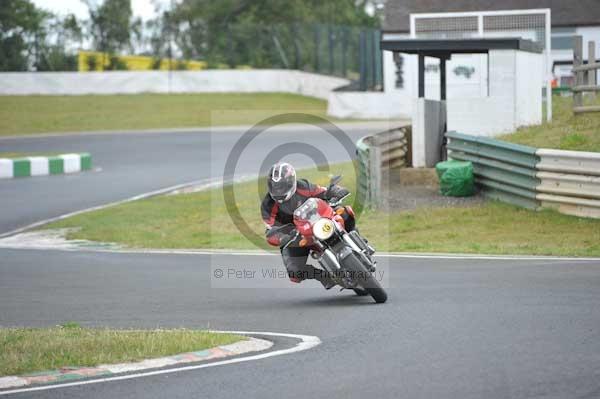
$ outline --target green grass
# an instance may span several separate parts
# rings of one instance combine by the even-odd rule
[[[573,256],[600,256],[600,220],[584,219],[561,214],[553,210],[533,211],[494,201],[490,201],[473,207],[439,208],[422,208],[412,211],[392,214],[372,213],[361,225],[361,232],[374,240],[380,250],[407,252],[494,254]],[[378,226],[387,224],[387,229],[382,237]]]
[[[360,229],[380,251],[442,252],[583,256],[600,256],[600,220],[584,219],[560,214],[552,210],[535,212],[496,202],[487,202],[480,206],[465,208],[422,208],[407,212],[390,213],[369,211],[363,214],[359,221]],[[76,227],[81,229],[69,234],[69,238],[118,243],[125,246],[141,248],[209,248],[255,249],[254,244],[243,237],[226,212],[221,189],[198,193],[157,197],[76,216],[50,225],[44,228]],[[257,182],[235,185],[236,199],[243,218],[257,235],[263,235],[264,229],[259,210],[260,199]],[[344,186],[354,191],[354,171],[351,164],[334,165],[331,174],[344,173]],[[329,172],[300,171],[299,175],[323,184],[327,182]]]
[[[282,112],[298,112],[325,117],[327,104],[322,100],[298,95],[277,93],[243,94],[209,94],[170,94],[59,96],[0,96],[0,135],[12,135],[36,133],[165,128],[197,127],[201,126],[254,124],[266,117]]]
[[[255,248],[238,230],[231,220],[225,206],[222,189],[172,196],[161,196],[120,205],[93,212],[75,216],[49,225],[43,228],[57,228],[76,227],[81,229],[67,236],[73,239],[85,239],[102,242],[114,242],[133,247],[145,248]],[[260,205],[266,184],[261,182],[260,191],[256,181],[235,185],[236,202],[243,218],[247,221],[252,231],[261,236],[265,233],[260,213]],[[343,182],[349,189],[354,190],[354,169],[351,163],[334,166],[330,172],[319,172],[315,169],[301,172],[298,176],[308,178],[312,181],[326,186],[330,174],[344,174]]]
[[[359,223],[362,230],[381,251],[447,252],[582,256],[600,256],[600,221],[563,215],[551,210],[533,212],[497,202],[487,202],[480,206],[467,208],[419,209],[408,212],[395,213],[371,212],[365,213]],[[227,213],[221,189],[191,194],[152,198],[77,216],[49,225],[50,228],[72,227],[80,229],[69,233],[69,238],[115,243],[138,248],[219,248],[252,249],[257,247],[242,235]],[[523,128],[501,139],[541,147],[589,151],[600,151],[600,113],[573,116],[571,98],[555,96],[554,101],[554,119],[553,123]],[[258,237],[264,233],[264,227],[260,217],[259,206],[264,186],[251,182],[235,185],[236,201],[243,218]],[[351,164],[336,165],[332,172],[345,174],[344,184],[354,192],[354,171]],[[329,173],[319,173],[314,169],[301,174],[312,180],[326,185]],[[265,95],[272,100],[276,96],[298,99],[304,98],[292,95]]]
[[[516,132],[498,137],[499,139],[540,148],[548,148],[568,150],[600,152],[600,112],[574,115],[572,111],[572,97],[553,96],[553,122],[539,125],[519,128]],[[586,104],[600,104],[600,95],[597,100],[586,99]]]
[[[44,328],[0,328],[0,376],[17,375],[34,372],[58,369],[62,367],[87,367],[124,362],[130,362],[200,350],[236,342],[245,338],[239,336],[181,329],[173,330],[117,330],[81,328],[75,323],[68,323],[62,327]]]

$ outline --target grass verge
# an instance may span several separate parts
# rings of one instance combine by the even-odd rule
[[[204,126],[254,124],[264,117],[281,112],[297,112],[326,117],[327,101],[298,95],[278,93],[227,94],[207,93],[203,94],[156,94],[122,95],[50,96],[0,96],[0,135],[12,135],[36,133],[165,128],[199,127]]]
[[[0,376],[17,375],[39,371],[53,370],[68,366],[79,367],[87,367],[124,362],[130,362],[200,350],[233,343],[245,339],[240,336],[182,329],[170,330],[150,330],[146,331],[97,329],[82,328],[73,322],[63,326],[48,328],[0,328]]]
[[[535,147],[568,150],[600,152],[600,113],[590,113],[574,115],[572,110],[573,102],[571,97],[553,96],[553,122],[539,125],[519,128],[516,132],[498,137],[500,139],[516,143],[528,145]],[[595,104],[600,105],[600,96],[597,100],[586,99],[586,104]]]
[[[600,220],[584,219],[560,214],[552,210],[534,212],[498,202],[487,202],[480,206],[448,208],[420,208],[412,211],[391,213],[370,211],[363,213],[359,221],[361,232],[381,251],[446,252],[572,256],[600,256]],[[44,228],[60,228],[71,227],[80,229],[69,234],[69,238],[115,243],[138,248],[206,248],[257,249],[240,232],[227,213],[221,189],[174,196],[163,196],[125,204],[73,217],[50,225]],[[260,199],[259,192],[265,186],[261,181],[235,185],[236,202],[243,218],[258,236],[265,232],[259,209]],[[345,176],[343,184],[354,192],[354,170],[351,163],[333,166],[332,172],[320,172],[315,169],[301,171],[298,175],[323,184],[327,182],[329,173],[341,173]]]

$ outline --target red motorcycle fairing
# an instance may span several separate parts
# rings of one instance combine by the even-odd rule
[[[294,223],[298,232],[306,241],[304,246],[309,246],[313,244],[313,232],[312,227],[315,222],[322,218],[325,218],[333,220],[339,224],[341,228],[344,228],[344,222],[342,217],[336,214],[333,208],[324,200],[317,198],[310,198],[294,212]]]

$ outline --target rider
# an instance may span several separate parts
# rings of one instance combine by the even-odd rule
[[[294,238],[293,212],[309,198],[313,197],[327,200],[334,199],[340,199],[349,194],[348,190],[336,185],[332,186],[328,189],[312,183],[305,179],[296,179],[296,173],[292,165],[288,163],[277,163],[271,167],[267,177],[268,181],[268,192],[262,202],[261,209],[262,217],[266,225],[266,232],[267,242],[271,245],[280,247],[284,264],[288,272],[289,279],[293,282],[298,283],[306,279],[315,279],[321,282],[325,288],[329,289],[335,285],[332,279],[323,271],[306,264],[310,249],[293,243],[283,249],[288,242]],[[345,229],[349,231],[353,230],[355,225],[354,215],[350,207],[345,207],[342,216],[344,220]],[[289,228],[279,229],[273,229],[273,227],[288,225],[290,224]]]

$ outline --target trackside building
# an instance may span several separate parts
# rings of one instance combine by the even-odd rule
[[[569,86],[571,82],[571,65],[573,57],[573,36],[582,35],[585,44],[590,40],[596,40],[596,55],[600,53],[600,0],[581,0],[574,2],[559,0],[508,0],[499,2],[486,0],[458,0],[454,1],[438,0],[386,0],[382,40],[389,41],[417,38],[445,39],[519,37],[540,44],[543,51],[541,84],[544,94],[550,86]],[[344,93],[330,96],[330,113],[341,116],[402,118],[413,116],[414,99],[418,97],[418,63],[416,55],[383,51],[384,93]],[[454,54],[446,63],[446,99],[486,99],[490,92],[490,58],[486,54]],[[425,98],[440,100],[440,61],[432,57],[425,57]],[[438,13],[456,13],[452,18],[427,18],[428,14]],[[527,13],[533,10],[548,10],[548,14],[540,13]],[[584,61],[588,58],[588,47],[584,45]],[[546,29],[550,30],[550,38],[546,37]],[[548,44],[551,50],[546,52]]]

